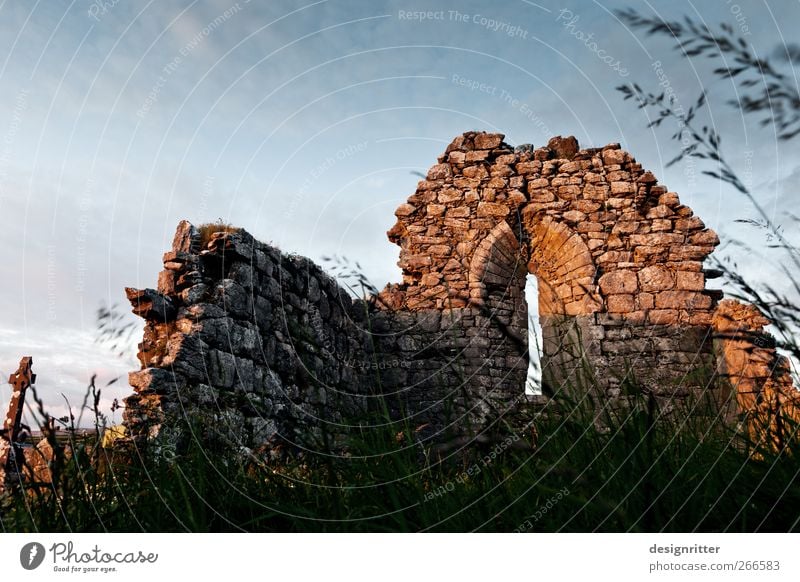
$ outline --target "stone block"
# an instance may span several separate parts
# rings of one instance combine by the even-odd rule
[[[431,167],[427,175],[427,181],[442,180],[446,180],[452,178],[453,174],[450,164],[444,163],[440,163],[442,164],[437,164]]]
[[[677,274],[677,289],[681,290],[700,291],[704,290],[705,286],[705,278],[702,272],[690,271],[692,272],[679,271]]]
[[[474,140],[475,148],[481,150],[490,150],[500,146],[504,137],[504,134],[480,133],[475,136]]]
[[[641,289],[646,292],[657,292],[672,289],[675,285],[675,273],[663,266],[659,265],[653,265],[641,269],[638,274],[638,278]]]
[[[485,202],[479,202],[477,210],[478,217],[504,217],[511,211],[507,205],[501,203]]]
[[[616,270],[606,273],[599,278],[599,285],[602,292],[607,295],[616,294],[628,294],[633,293],[638,289],[637,274],[631,271]]]
[[[630,294],[617,294],[613,295],[609,295],[606,300],[607,309],[609,313],[622,313],[631,312],[635,310],[634,296]]]

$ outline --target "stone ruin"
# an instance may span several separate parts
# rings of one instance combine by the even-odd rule
[[[26,393],[31,384],[35,383],[36,376],[32,371],[32,358],[28,356],[21,359],[18,370],[10,375],[8,382],[12,388],[5,418],[0,433],[0,493],[10,485],[18,484],[23,478],[25,462],[25,451],[20,443],[25,440],[25,434],[29,432],[29,428],[22,423],[22,418]]]
[[[477,434],[505,421],[523,422],[544,402],[591,397],[598,406],[623,406],[632,386],[656,400],[663,410],[688,399],[703,400],[714,415],[767,416],[779,435],[781,418],[800,418],[788,366],[763,328],[769,323],[754,307],[723,299],[721,291],[706,288],[706,280],[722,275],[702,265],[719,242],[718,236],[617,144],[581,150],[575,138],[553,138],[546,147],[510,147],[500,134],[469,132],[455,138],[396,214],[397,222],[386,234],[399,246],[403,281],[364,299],[355,299],[310,259],[282,253],[239,229],[200,229],[181,221],[158,279],[158,290],[126,289],[135,313],[146,321],[139,353],[142,369],[129,375],[135,393],[127,398],[124,420],[134,443],[179,449],[192,437],[244,452],[290,445],[298,450],[318,450],[346,442],[348,435],[385,423],[387,417],[411,427],[422,440],[438,441],[450,435]],[[539,281],[538,311],[543,335],[541,358],[545,396],[524,395],[528,364],[528,315],[523,286],[529,273]]]

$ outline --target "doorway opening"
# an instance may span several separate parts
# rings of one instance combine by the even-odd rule
[[[527,308],[528,344],[528,365],[525,386],[525,395],[542,395],[542,351],[543,339],[539,316],[539,289],[537,276],[529,273],[526,277],[524,292],[524,297]]]

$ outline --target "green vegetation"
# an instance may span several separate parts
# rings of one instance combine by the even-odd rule
[[[411,439],[409,427],[394,426],[368,431],[350,441],[348,456],[311,455],[279,464],[251,457],[248,463],[235,462],[229,450],[211,450],[196,443],[184,455],[170,459],[116,453],[112,457],[89,438],[77,445],[76,453],[60,460],[56,485],[5,494],[1,518],[4,531],[420,531],[615,531],[800,531],[800,462],[797,449],[776,451],[752,442],[714,417],[699,416],[688,410],[659,420],[652,404],[642,399],[627,413],[604,415],[602,431],[596,428],[587,402],[573,405],[519,433],[498,434],[492,444],[474,444],[440,459]]]

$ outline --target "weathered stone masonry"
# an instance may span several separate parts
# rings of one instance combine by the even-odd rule
[[[789,408],[795,394],[784,365],[769,342],[756,350],[741,337],[763,343],[763,329],[725,302],[719,310],[720,291],[706,289],[706,278],[717,275],[702,264],[718,243],[718,236],[617,144],[582,151],[574,138],[555,138],[542,149],[508,147],[502,135],[470,132],[455,139],[406,203],[400,206],[388,238],[399,245],[403,281],[367,301],[355,300],[307,258],[287,256],[242,231],[213,233],[206,242],[192,225],[181,222],[156,290],[127,290],[136,312],[147,320],[139,357],[143,367],[129,378],[136,393],[127,400],[126,423],[135,438],[155,437],[159,443],[178,446],[187,433],[178,420],[193,419],[202,436],[249,449],[282,439],[303,447],[323,446],[355,429],[381,422],[375,415],[387,403],[390,414],[431,436],[485,428],[520,402],[527,370],[527,313],[523,290],[528,272],[539,278],[539,311],[544,334],[542,361],[547,392],[581,398],[590,392],[602,402],[617,402],[630,380],[665,403],[691,395],[707,397],[721,407],[732,401],[741,413],[765,406]],[[738,392],[714,375],[719,364]]]
[[[683,377],[688,364],[696,368],[710,365],[708,334],[717,294],[706,290],[702,262],[719,242],[717,236],[670,192],[616,145],[580,151],[574,138],[551,140],[549,148],[513,150],[496,134],[466,134],[455,140],[406,204],[397,209],[398,222],[388,235],[401,245],[400,266],[404,268],[404,284],[393,304],[410,309],[460,307],[482,302],[499,311],[524,312],[521,274],[534,273],[539,281],[547,381],[554,387],[579,380],[574,374],[587,372],[614,394],[627,368],[656,370],[642,381],[664,395],[697,387],[697,380]]]

